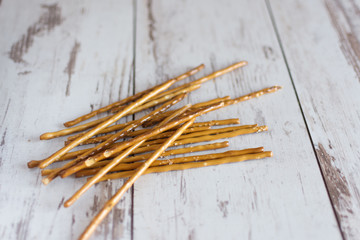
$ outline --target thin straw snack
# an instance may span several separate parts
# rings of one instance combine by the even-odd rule
[[[158,166],[168,165],[198,161],[208,160],[226,157],[244,155],[244,154],[255,153],[264,152],[263,146],[258,148],[254,148],[241,150],[229,151],[221,153],[198,155],[186,157],[172,158],[173,159],[160,160],[154,161],[151,167]],[[119,164],[110,170],[109,172],[115,172],[133,170],[138,168],[143,162],[133,162],[131,163],[125,163]],[[76,177],[80,177],[92,175],[96,174],[101,168],[91,168],[93,169],[88,169],[80,171],[76,174]],[[160,155],[163,156],[164,154]]]
[[[126,182],[120,189],[105,205],[102,209],[91,222],[89,226],[85,230],[79,239],[88,239],[92,233],[100,223],[120,200],[123,195],[134,183],[157,158],[165,151],[167,147],[171,145],[173,141],[175,141],[177,137],[179,137],[185,129],[192,125],[196,118],[193,118],[176,131],[175,134],[166,141],[161,148],[160,148],[146,161],[142,164],[130,178]]]
[[[155,88],[161,86],[159,85],[158,85],[154,87],[138,93],[134,95],[119,101],[106,106],[99,109],[91,112],[85,115],[79,117],[73,120],[64,123],[64,126],[69,127],[70,127],[79,123],[95,116],[101,113],[111,110],[112,108],[126,104],[132,101],[134,101],[138,99]],[[195,74],[204,68],[204,64],[202,64],[175,78],[177,82],[186,78]]]
[[[195,162],[190,162],[178,164],[174,164],[162,166],[157,166],[151,167],[144,172],[143,174],[155,173],[187,169],[204,167],[230,163],[243,161],[255,159],[260,159],[273,156],[273,154],[270,150],[265,152],[255,153],[251,154],[247,154],[236,156],[226,157],[207,160]],[[125,178],[132,176],[136,170],[131,170],[129,171],[125,171],[117,173],[114,173],[106,175],[97,182],[99,182],[112,179]]]
[[[91,130],[86,133],[85,135],[81,136],[68,145],[64,147],[49,157],[43,162],[38,166],[41,168],[45,168],[53,162],[72,149],[77,146],[82,142],[88,139],[96,134],[100,131],[113,123],[117,121],[133,109],[138,106],[144,103],[145,101],[154,96],[158,93],[168,88],[177,81],[175,80],[170,80],[146,94],[135,102],[126,107],[124,110],[114,115],[106,121],[101,123]]]
[[[158,158],[163,158],[163,157],[176,155],[180,154],[196,152],[203,151],[225,148],[229,146],[229,142],[227,141],[223,141],[225,142],[221,142],[201,145],[167,150]],[[144,153],[146,154],[141,154],[125,158],[122,162],[127,163],[137,162],[140,161],[145,160],[150,157],[152,153]],[[89,171],[87,170],[95,168],[93,169],[99,168],[104,166],[112,160],[105,160],[96,163],[93,165],[88,168],[90,169],[83,170],[76,173],[78,173],[84,171]],[[46,176],[59,169],[60,168],[56,168],[54,169],[44,169],[40,172],[42,176]]]
[[[198,92],[203,83],[239,68],[247,65],[247,61],[241,61],[234,64],[199,78],[172,87],[174,83],[178,82],[197,73],[204,68],[203,64],[196,67],[174,78],[135,94],[64,123],[67,128],[59,131],[43,133],[39,138],[43,140],[66,136],[65,146],[43,160],[33,160],[28,162],[28,168],[41,167],[42,182],[46,185],[59,176],[63,178],[73,175],[73,179],[90,176],[84,184],[64,203],[64,207],[69,207],[87,191],[98,182],[107,181],[123,178],[128,178],[123,185],[116,193],[104,206],[91,222],[82,234],[79,239],[88,239],[100,223],[120,200],[126,191],[144,174],[191,169],[263,158],[272,156],[272,151],[264,151],[263,147],[233,150],[218,153],[217,149],[229,147],[229,142],[224,140],[242,135],[260,133],[268,130],[268,126],[248,125],[239,125],[240,120],[236,118],[195,122],[196,118],[212,111],[244,101],[259,97],[265,94],[278,91],[282,87],[278,86],[268,87],[233,99],[228,96],[215,98],[202,102],[184,105],[180,107],[174,106],[189,95]],[[73,149],[84,144],[95,144],[86,148]],[[124,122],[124,117],[131,115],[133,120]],[[56,167],[46,168],[55,162],[59,162]],[[192,174],[203,172],[193,170]],[[200,155],[190,154],[201,151]],[[223,138],[222,142],[212,142]],[[90,119],[96,116],[99,119]]]

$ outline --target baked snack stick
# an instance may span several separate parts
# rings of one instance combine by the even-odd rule
[[[158,85],[151,88],[138,93],[132,96],[130,96],[122,100],[116,102],[84,115],[77,118],[68,122],[64,123],[64,126],[69,127],[70,127],[79,123],[95,116],[99,114],[110,110],[115,107],[123,105],[136,100],[138,99],[145,94],[149,92],[157,87],[161,86],[159,85]],[[204,68],[204,64],[202,64],[175,78],[177,82],[186,78],[195,74]]]
[[[82,158],[83,155],[80,156],[72,162],[76,162],[78,164],[73,164],[73,166],[71,166],[63,170],[60,174],[61,177],[64,178],[84,168],[84,162],[85,158]],[[191,105],[189,104],[177,110],[177,112],[185,112],[183,111],[191,107]],[[147,136],[142,138],[141,141],[140,145],[136,145],[138,146],[142,145],[145,141],[147,141],[149,137]],[[176,112],[172,115],[177,116]],[[136,146],[132,151],[137,148]],[[163,126],[163,124],[160,124],[160,126]],[[133,144],[131,144],[127,146],[131,146]],[[124,157],[127,157],[127,155],[124,155]],[[152,130],[148,130],[149,132]],[[119,147],[121,146],[123,145],[119,145]],[[118,161],[122,161],[122,158],[121,160]],[[99,147],[101,145],[100,143]],[[102,143],[103,144],[106,142]],[[127,151],[126,149],[125,152]]]
[[[131,154],[132,151],[146,141],[146,137],[143,140],[136,143],[131,146],[123,152],[118,156],[112,160],[106,165],[89,181],[84,184],[72,197],[67,200],[64,204],[65,207],[69,207],[72,204],[84,193],[100,178],[103,176],[115,166],[119,164],[124,158]],[[192,117],[191,119],[176,131],[174,135],[167,140],[160,148],[155,151],[155,153],[159,154],[159,150],[162,150],[158,156],[157,154],[157,158],[159,156],[165,151],[169,144],[168,142],[172,143],[179,136],[195,121],[195,117]],[[166,146],[165,148],[163,147]]]
[[[166,149],[167,147],[171,145],[173,141],[175,141],[177,137],[181,135],[184,130],[188,127],[192,125],[195,120],[195,117],[189,121],[185,123],[182,127],[177,130],[175,134],[171,137],[163,144],[161,148],[154,152],[152,156],[139,167],[136,171],[125,183],[119,190],[105,205],[92,221],[79,238],[80,240],[84,240],[89,238],[96,228],[112,209],[120,200],[124,194],[134,183],[149,167]],[[91,180],[87,181],[90,182]]]
[[[81,162],[76,166],[78,170],[85,168],[92,165],[96,162],[100,161],[100,160],[108,158],[115,155],[119,153],[124,149],[138,142],[143,140],[145,138],[147,139],[160,133],[170,129],[190,120],[194,117],[197,117],[204,114],[217,109],[221,108],[224,104],[223,102],[216,104],[212,105],[205,108],[197,111],[180,119],[174,120],[162,126],[157,126],[145,133],[127,141],[122,142],[121,144],[115,147],[110,148],[98,154],[88,158],[83,162]]]
[[[195,146],[167,150],[159,157],[162,158],[167,156],[171,156],[180,154],[197,152],[201,151],[212,150],[216,149],[225,148],[229,146],[229,142],[227,141],[222,141],[224,142],[220,142]],[[140,154],[133,156],[125,158],[122,162],[125,163],[129,163],[141,161],[146,159],[151,156],[152,152],[147,152],[149,153]],[[97,168],[105,166],[105,165],[111,161],[112,160],[105,160],[96,163],[89,168],[88,168],[84,170],[88,170],[91,168]],[[46,176],[57,170],[59,168],[54,168],[56,169],[44,169],[40,172],[42,176]],[[141,146],[138,148],[137,149],[141,149]]]
[[[256,159],[260,159],[273,156],[273,153],[270,151],[265,151],[265,152],[246,154],[237,156],[233,156],[206,160],[191,162],[161,166],[156,166],[148,168],[143,174],[156,173],[171,171],[191,169],[194,168],[198,168],[217,165],[238,162]],[[125,171],[117,173],[113,173],[105,175],[105,176],[98,180],[98,182],[104,181],[112,179],[127,178],[133,175],[135,171],[131,170],[129,171]]]
[[[244,66],[247,65],[247,61],[241,61],[237,63],[236,63],[225,68],[212,73],[206,76],[191,82],[165,92],[161,93],[156,97],[161,97],[165,95],[169,94],[182,88],[203,83],[210,80],[220,76],[236,69]],[[67,135],[76,132],[85,130],[90,128],[108,119],[110,117],[108,116],[103,118],[102,118],[89,123],[86,123],[82,125],[77,126],[76,128],[70,129],[65,129],[60,131],[54,132],[45,133],[40,136],[40,139],[50,139],[55,137]]]
[[[263,146],[258,148],[253,148],[241,150],[236,150],[219,153],[208,154],[183,157],[174,158],[162,160],[157,160],[152,163],[150,167],[169,165],[183,163],[216,159],[225,157],[238,156],[246,154],[264,152]],[[109,173],[115,172],[135,170],[137,168],[143,163],[141,162],[135,162],[131,163],[123,163],[119,164],[110,170]],[[100,168],[85,169],[76,173],[76,177],[90,176],[95,174],[102,168],[98,167]]]
[[[55,178],[63,171],[73,166],[87,157],[100,151],[104,148],[111,145],[113,143],[118,139],[124,136],[140,125],[147,121],[152,117],[164,111],[173,105],[179,102],[185,97],[186,93],[184,93],[167,102],[162,105],[148,114],[135,121],[131,124],[124,128],[116,134],[108,136],[108,138],[101,144],[93,148],[92,148],[78,156],[73,160],[67,163],[63,166],[57,170],[52,172],[50,175],[41,180],[45,185],[51,182]]]
[[[123,111],[117,113],[107,120],[101,123],[94,128],[90,130],[85,134],[81,136],[76,139],[70,144],[62,148],[50,156],[43,162],[38,166],[43,169],[58,159],[63,155],[80,144],[82,142],[90,138],[95,135],[100,131],[110,125],[117,121],[124,116],[133,109],[142,104],[146,101],[160,92],[168,88],[177,81],[175,80],[170,80],[160,86],[156,88],[142,97],[136,101],[127,106]]]

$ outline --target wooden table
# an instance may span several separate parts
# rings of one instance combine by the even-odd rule
[[[76,239],[105,202],[123,184],[122,180],[98,184],[87,193],[71,208],[62,208],[63,202],[84,183],[85,179],[73,179],[57,180],[47,186],[42,185],[39,169],[27,169],[26,161],[47,157],[61,146],[64,138],[47,141],[38,140],[41,133],[62,128],[63,122],[155,85],[201,63],[205,63],[206,69],[196,76],[202,76],[240,60],[247,60],[250,65],[207,83],[184,102],[194,103],[228,95],[235,97],[273,85],[284,86],[282,91],[211,113],[200,119],[219,119],[239,117],[243,124],[265,124],[270,127],[268,132],[230,138],[231,149],[262,146],[274,152],[274,158],[205,168],[143,176],[127,194],[97,230],[93,239],[360,239],[360,41],[360,2],[355,0],[293,1],[268,0],[184,1],[120,1],[114,0],[92,1],[67,1],[1,0],[0,5],[0,124],[0,239]]]

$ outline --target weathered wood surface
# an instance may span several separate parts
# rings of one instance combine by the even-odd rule
[[[62,123],[90,110],[109,103],[132,94],[133,30],[133,7],[131,3],[113,0],[101,1],[73,1],[69,0],[54,4],[47,1],[3,1],[0,6],[1,51],[0,60],[0,102],[1,123],[0,138],[0,239],[76,239],[92,218],[112,194],[121,186],[121,181],[99,184],[76,203],[73,207],[66,209],[62,207],[63,201],[82,185],[85,179],[76,181],[72,179],[57,180],[47,186],[42,185],[38,169],[27,169],[26,162],[32,159],[40,159],[48,156],[63,145],[64,138],[47,141],[40,141],[39,136],[42,132],[63,128]],[[100,239],[130,238],[131,230],[131,194],[129,192],[94,235]]]
[[[140,91],[180,72],[185,67],[190,67],[204,62],[207,67],[201,75],[214,71],[239,60],[245,59],[249,61],[249,66],[207,83],[188,98],[190,103],[194,103],[228,95],[235,97],[276,84],[284,86],[284,90],[278,93],[240,104],[206,115],[201,119],[217,119],[239,117],[243,124],[266,124],[271,128],[268,132],[231,139],[230,149],[238,149],[261,146],[274,151],[275,158],[179,172],[172,172],[145,176],[135,184],[134,197],[134,239],[264,239],[341,239],[336,220],[318,166],[278,43],[266,5],[263,1],[214,1],[210,4],[206,1],[137,1],[136,35],[135,90]]]
[[[193,103],[228,95],[235,97],[276,84],[285,87],[280,92],[223,109],[205,116],[200,119],[217,119],[239,117],[244,125],[254,123],[269,125],[269,131],[230,139],[231,149],[262,146],[274,152],[274,158],[199,169],[148,175],[141,178],[96,232],[94,239],[340,239],[359,239],[359,210],[359,144],[359,82],[358,25],[359,7],[352,1],[344,2],[328,0],[323,2],[284,1],[181,1],[62,1],[56,4],[45,1],[0,0],[0,80],[0,239],[76,239],[104,203],[122,184],[121,180],[100,184],[84,195],[72,208],[64,209],[61,205],[85,180],[57,180],[47,186],[42,186],[38,169],[26,169],[27,160],[46,157],[62,145],[63,138],[46,141],[37,140],[40,133],[62,127],[61,123],[88,111],[145,89],[201,63],[208,67],[196,76],[201,76],[240,60],[249,60],[249,66],[207,83],[191,95],[186,102]]]
[[[359,95],[360,89],[360,31],[359,27],[360,21],[360,1],[347,1],[328,0],[324,1],[270,1],[281,40],[283,44],[285,56],[288,62],[291,75],[295,85],[321,169],[343,234],[346,239],[360,239],[360,167],[359,163],[360,157],[360,137],[359,133],[360,125],[360,99]]]

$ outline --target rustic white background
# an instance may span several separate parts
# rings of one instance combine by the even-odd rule
[[[202,63],[207,67],[196,76],[202,76],[241,60],[247,60],[250,65],[207,83],[191,95],[185,102],[194,103],[228,95],[235,97],[273,85],[284,86],[282,91],[220,110],[202,117],[201,120],[210,119],[239,118],[243,124],[266,124],[270,128],[268,132],[237,137],[229,140],[231,149],[263,146],[274,153],[274,158],[205,168],[143,176],[116,207],[94,234],[93,239],[360,239],[360,96],[360,2],[355,0],[293,1],[268,0],[184,1],[151,0],[145,1],[72,1],[0,0],[0,239],[76,239],[107,200],[122,184],[121,180],[98,184],[69,209],[63,208],[61,203],[84,183],[85,179],[56,180],[47,186],[42,185],[38,169],[27,169],[26,162],[33,159],[42,159],[61,147],[64,138],[40,142],[39,134],[61,128],[63,122],[164,81]]]

